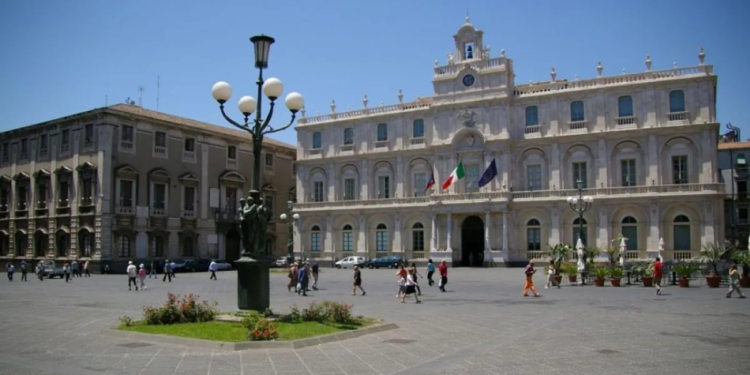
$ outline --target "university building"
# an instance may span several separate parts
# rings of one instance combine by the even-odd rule
[[[372,258],[389,255],[412,259],[446,259],[456,265],[523,262],[540,256],[551,244],[575,244],[581,224],[583,243],[605,246],[621,234],[627,238],[627,259],[646,258],[662,244],[668,259],[694,259],[704,243],[724,242],[724,185],[718,181],[717,165],[716,78],[701,49],[696,66],[654,70],[647,55],[643,72],[606,76],[601,62],[596,67],[596,77],[588,79],[561,79],[552,67],[549,79],[524,84],[516,83],[513,60],[504,51],[492,58],[480,32],[467,20],[453,37],[455,49],[444,66],[435,61],[433,81],[434,95],[405,103],[400,89],[396,105],[373,105],[365,95],[362,109],[338,113],[333,102],[330,114],[301,118],[298,128],[297,163],[297,190],[295,248],[297,255],[329,261],[353,254]],[[581,221],[565,198],[579,195],[579,189],[594,200]],[[460,162],[465,176],[445,191],[440,187]],[[479,188],[480,178],[494,161],[498,174],[487,184]],[[436,184],[425,190],[433,174]]]
[[[95,269],[105,263],[110,264],[113,271],[124,270],[128,260],[197,259],[217,258],[232,261],[240,255],[240,236],[237,212],[240,198],[246,196],[251,186],[252,162],[251,138],[247,133],[145,109],[130,103],[105,107],[38,124],[0,133],[0,260],[37,260],[45,258],[91,260]],[[262,195],[275,219],[287,209],[287,201],[295,195],[293,165],[296,153],[293,146],[266,138],[263,150]],[[284,256],[289,226],[274,220],[269,224],[266,251],[268,256]]]

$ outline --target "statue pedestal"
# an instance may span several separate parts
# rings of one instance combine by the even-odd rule
[[[247,257],[243,257],[234,262],[234,266],[237,270],[237,296],[238,308],[241,310],[253,310],[263,312],[270,307],[270,294],[269,265],[264,262]]]

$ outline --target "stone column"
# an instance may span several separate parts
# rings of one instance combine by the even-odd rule
[[[452,213],[448,211],[447,216],[447,238],[446,245],[448,253],[453,251],[452,246]]]
[[[643,164],[649,169],[647,169],[645,185],[651,186],[653,180],[656,185],[660,185],[662,183],[659,178],[659,169],[660,160],[657,154],[657,140],[655,135],[650,135],[648,145],[648,154]]]
[[[404,180],[405,174],[404,172],[403,157],[399,154],[396,159],[396,173],[395,180],[396,184],[395,191],[395,197],[400,198],[404,197]]]
[[[438,240],[437,233],[437,214],[433,212],[431,219],[431,252],[433,252],[437,251],[438,243],[437,238]]]
[[[326,216],[326,230],[325,234],[324,245],[321,249],[323,253],[329,253],[334,251],[333,241],[332,220],[332,216]]]
[[[358,255],[362,256],[367,253],[367,248],[366,244],[367,242],[366,219],[364,215],[360,215],[358,219],[359,225],[359,232],[357,240],[357,249]]]
[[[649,237],[647,251],[659,251],[659,241],[661,237],[660,232],[660,210],[658,204],[655,202],[651,202],[650,216],[649,220],[650,224]]]
[[[370,181],[368,171],[368,160],[361,160],[361,173],[359,177],[360,193],[360,199],[365,200],[369,199],[368,187]]]
[[[336,175],[335,167],[333,164],[329,164],[327,171],[328,175],[327,188],[327,196],[325,201],[337,201],[336,192],[336,178],[335,173]]]
[[[507,210],[503,211],[502,220],[502,257],[506,260],[508,260],[508,250],[509,252],[508,243],[508,224],[507,220],[508,212]]]
[[[393,242],[392,244],[393,248],[393,252],[402,253],[404,249],[402,245],[402,235],[401,214],[397,213],[395,216],[393,232]]]
[[[490,212],[486,210],[485,215],[485,221],[484,225],[485,233],[484,232],[485,240],[485,245],[484,249],[486,252],[491,250],[491,243],[490,216]]]

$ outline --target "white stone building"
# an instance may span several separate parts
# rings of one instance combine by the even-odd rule
[[[297,187],[295,250],[298,256],[328,260],[359,254],[369,258],[391,254],[409,259],[447,259],[455,265],[480,265],[491,258],[496,263],[526,262],[556,243],[573,244],[578,237],[579,219],[565,199],[578,193],[576,181],[582,181],[583,194],[595,198],[591,209],[584,214],[584,243],[604,246],[621,234],[628,238],[628,259],[646,258],[663,240],[667,259],[694,259],[704,243],[723,242],[723,185],[717,182],[716,78],[701,49],[698,66],[654,71],[647,56],[645,72],[604,76],[601,62],[596,68],[598,73],[593,79],[559,79],[552,67],[551,80],[516,85],[513,61],[504,54],[491,58],[482,33],[467,20],[454,36],[455,48],[444,67],[434,62],[434,96],[406,103],[399,89],[399,104],[372,106],[365,95],[363,109],[338,113],[333,102],[331,114],[300,119],[298,128]],[[444,192],[440,186],[461,160],[467,176]],[[499,173],[488,185],[478,188],[477,181],[494,159]],[[436,184],[425,192],[425,186],[433,171]]]

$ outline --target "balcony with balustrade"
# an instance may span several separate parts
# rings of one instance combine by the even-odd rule
[[[195,151],[190,151],[184,150],[183,153],[183,161],[186,162],[195,162],[196,160],[195,155]]]

